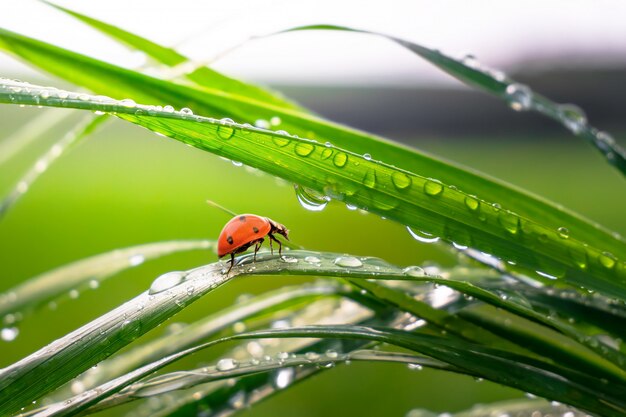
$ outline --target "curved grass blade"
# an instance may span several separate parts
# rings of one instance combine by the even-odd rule
[[[443,184],[456,187],[470,197],[466,206],[476,214],[484,211],[489,212],[493,203],[503,208],[503,214],[512,209],[523,218],[540,219],[549,232],[545,235],[551,237],[556,235],[559,228],[567,229],[571,238],[588,244],[592,247],[605,248],[607,254],[606,265],[610,264],[615,254],[620,259],[624,259],[626,241],[597,224],[593,224],[577,215],[513,187],[496,181],[483,174],[477,174],[383,139],[328,122],[307,114],[274,106],[244,97],[229,94],[213,89],[179,85],[118,67],[78,54],[0,28],[0,48],[12,53],[28,62],[62,78],[100,93],[116,97],[127,97],[133,100],[192,109],[199,114],[234,118],[241,122],[254,123],[258,120],[268,120],[275,116],[281,119],[280,128],[302,137],[314,138],[320,143],[328,142],[339,148],[351,150],[356,157],[367,154],[383,161],[391,162],[402,171],[413,172],[418,166],[424,177],[435,178]],[[586,253],[573,248],[570,256],[579,262],[582,269],[589,261]],[[401,190],[412,185],[399,176],[396,185]],[[428,221],[422,223],[421,229],[429,233],[441,233],[441,230],[428,229]],[[541,246],[542,242],[531,240],[527,244]],[[448,241],[449,235],[439,235]]]
[[[39,0],[44,3],[79,20],[97,30],[126,45],[131,49],[143,52],[158,62],[169,67],[176,67],[189,62],[188,58],[173,49],[164,47],[149,40],[112,25],[44,0]],[[199,68],[194,68],[192,72],[184,74],[186,78],[202,86],[216,89],[261,101],[283,108],[299,110],[303,109],[272,91],[228,77],[208,67],[204,66]]]
[[[459,60],[446,55],[437,50],[432,49],[398,38],[380,33],[340,26],[328,25],[311,25],[298,27],[286,30],[279,33],[307,30],[334,30],[361,33],[384,37],[406,48],[464,83],[477,87],[486,92],[493,94],[506,100],[515,111],[534,110],[558,122],[577,136],[581,137],[593,146],[605,157],[607,161],[626,176],[626,150],[619,146],[610,135],[589,125],[582,110],[572,104],[558,104],[507,77],[503,73],[485,68],[478,63],[473,57]]]
[[[568,283],[593,289],[626,300],[626,247],[622,246],[616,256],[606,250],[605,241],[597,242],[599,246],[571,237],[564,239],[561,231],[552,229],[543,223],[544,217],[526,218],[435,180],[333,146],[323,145],[315,141],[238,124],[228,120],[219,120],[191,115],[186,111],[175,112],[103,97],[93,97],[29,85],[29,91],[24,91],[20,84],[6,80],[0,87],[0,102],[41,105],[104,111],[200,149],[244,163],[389,218],[418,230],[424,230],[458,244],[470,246],[515,263],[520,268],[540,272],[539,276],[564,279]]]
[[[516,399],[514,400],[502,401],[494,403],[477,405],[468,410],[454,413],[444,413],[452,417],[491,417],[495,416],[536,417],[563,416],[561,417],[588,417],[587,413],[575,409],[566,405],[556,403],[552,403],[542,399]],[[436,417],[442,415],[427,410],[413,409],[407,415],[407,417]]]
[[[5,323],[13,325],[16,321],[16,315],[23,316],[36,308],[61,295],[81,288],[98,286],[101,281],[129,268],[140,265],[146,261],[182,251],[215,249],[216,245],[214,241],[203,240],[182,240],[160,242],[141,245],[115,250],[83,259],[54,269],[31,278],[15,287],[0,294],[0,317],[4,318]]]
[[[0,201],[0,220],[7,212],[28,190],[41,174],[45,172],[51,164],[55,162],[60,156],[87,136],[95,131],[108,118],[104,116],[94,118],[90,116],[87,119],[65,135],[37,160],[37,161],[18,181],[16,185],[10,193]],[[2,313],[0,303],[0,315]]]

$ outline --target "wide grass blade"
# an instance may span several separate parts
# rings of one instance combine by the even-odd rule
[[[72,290],[78,291],[89,287],[93,288],[98,287],[101,281],[125,270],[142,264],[146,261],[182,251],[215,249],[215,242],[206,240],[178,240],[153,243],[124,248],[86,258],[57,268],[31,278],[13,288],[7,290],[0,294],[0,317],[4,317],[4,322],[14,324],[16,315],[23,316],[38,307]]]
[[[450,417],[491,417],[498,416],[503,417],[507,416],[522,417],[548,417],[552,416],[573,417],[588,417],[588,414],[566,405],[548,401],[541,399],[518,399],[486,404],[480,404],[473,407],[471,409],[454,413],[444,413]],[[439,413],[434,413],[428,410],[413,409],[405,415],[408,417],[437,417],[442,415]]]
[[[527,218],[438,181],[332,145],[235,123],[230,120],[219,120],[190,115],[186,110],[174,111],[101,97],[94,97],[6,81],[0,87],[0,102],[87,109],[107,112],[190,145],[252,166],[394,220],[416,230],[424,230],[458,244],[472,247],[497,256],[531,272],[538,271],[537,278],[563,279],[568,283],[601,291],[624,300],[626,296],[626,245],[617,240],[599,240],[602,234],[598,231],[594,239],[587,242],[566,234],[563,229],[555,230],[543,223],[544,217]],[[619,248],[616,256],[607,250],[617,244]]]
[[[520,111],[529,110],[534,110],[560,123],[571,132],[587,141],[599,151],[609,163],[619,170],[622,174],[626,175],[626,151],[615,142],[611,135],[588,125],[586,117],[580,108],[569,104],[558,104],[535,92],[525,85],[517,83],[498,71],[491,70],[482,66],[471,56],[461,60],[450,57],[437,50],[425,47],[415,43],[384,34],[341,26],[327,25],[311,25],[292,28],[278,33],[308,30],[335,30],[362,33],[384,37],[408,49],[464,83],[477,87],[486,92],[493,94],[506,100],[514,110]]]
[[[391,163],[404,172],[415,172],[419,167],[419,173],[426,177],[434,178],[449,187],[455,187],[469,197],[468,204],[474,214],[488,213],[502,207],[502,212],[513,211],[523,218],[540,220],[547,230],[545,236],[550,237],[567,236],[574,240],[588,243],[593,248],[604,248],[607,254],[606,264],[615,265],[614,256],[621,260],[626,258],[625,242],[622,238],[574,214],[515,188],[496,181],[482,174],[477,174],[383,139],[325,121],[306,113],[285,109],[252,99],[208,88],[176,84],[112,65],[5,30],[0,30],[0,48],[12,53],[29,63],[67,80],[101,94],[164,106],[192,109],[195,113],[220,118],[226,117],[249,123],[278,117],[281,121],[277,128],[284,129],[294,135],[315,139],[319,144],[327,142],[338,148],[350,150],[355,157],[351,162],[360,162],[358,157],[370,155],[375,159]],[[563,255],[577,259],[583,267],[597,259],[596,253],[589,255],[575,247],[570,254]],[[425,219],[418,228],[431,234],[435,233],[447,240],[454,238],[467,240],[457,236],[448,236],[443,230],[429,227],[430,222]],[[415,189],[415,185],[396,176],[397,187]],[[545,239],[541,233],[541,240],[529,239],[525,246],[537,245],[541,247]],[[552,275],[550,271],[539,269]]]

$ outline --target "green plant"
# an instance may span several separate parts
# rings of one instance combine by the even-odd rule
[[[235,80],[202,66],[185,72],[186,83],[152,77],[141,72],[128,70],[5,30],[0,30],[0,47],[23,60],[101,96],[7,80],[0,82],[0,103],[79,109],[97,113],[40,158],[46,167],[68,147],[87,137],[111,115],[194,147],[253,167],[296,184],[297,195],[304,205],[320,208],[335,199],[404,225],[415,236],[452,245],[462,254],[456,267],[425,271],[414,265],[402,269],[380,259],[294,249],[281,258],[262,252],[254,265],[248,255],[241,256],[229,275],[223,262],[159,275],[149,290],[37,352],[0,371],[0,414],[11,414],[48,394],[51,402],[31,412],[43,415],[70,415],[99,411],[147,397],[169,398],[157,415],[183,415],[200,410],[213,413],[242,408],[338,363],[354,360],[403,362],[483,378],[565,404],[596,415],[617,416],[625,414],[626,358],[623,349],[626,291],[626,245],[623,238],[571,212],[508,185],[374,136],[328,122],[270,91]],[[9,325],[68,290],[134,266],[133,255],[146,259],[177,251],[214,248],[211,241],[161,242],[86,259],[25,282],[0,296],[0,312]],[[607,134],[589,126],[581,113],[566,105],[558,105],[498,73],[403,40],[390,38],[456,77],[506,99],[515,110],[536,110],[557,120],[595,146],[619,171],[626,171],[624,153]],[[172,336],[165,335],[124,352],[116,353],[195,301],[240,275],[280,275],[329,278],[322,283],[306,284],[261,295],[181,329]],[[189,64],[184,56],[97,20],[61,9],[170,68]],[[215,364],[188,371],[167,371],[157,376],[149,375],[190,355],[231,341],[258,338],[259,351],[251,356],[239,344]],[[38,163],[1,204],[6,213],[44,169]],[[256,121],[280,117],[282,132],[252,126]],[[561,408],[529,400],[511,407],[526,410]],[[268,329],[272,323],[285,318],[298,325]],[[312,26],[292,30],[351,30],[332,26]],[[226,330],[240,322],[246,330]],[[277,339],[276,344],[262,344],[268,338]],[[240,377],[233,385],[223,380]],[[97,374],[88,370],[98,364]]]

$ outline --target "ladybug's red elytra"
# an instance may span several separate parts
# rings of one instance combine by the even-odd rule
[[[234,217],[225,225],[220,234],[218,240],[218,258],[231,254],[231,265],[227,272],[230,272],[234,264],[234,255],[243,252],[255,244],[254,259],[256,262],[256,254],[264,241],[266,236],[269,238],[271,252],[273,253],[272,241],[278,242],[279,248],[279,255],[281,255],[282,245],[280,241],[273,236],[273,234],[281,234],[288,240],[288,229],[283,225],[268,218],[250,214],[242,214]]]

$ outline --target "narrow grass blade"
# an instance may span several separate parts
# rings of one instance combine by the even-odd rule
[[[279,33],[307,30],[335,30],[362,33],[384,37],[408,49],[459,80],[502,98],[508,102],[513,109],[518,111],[529,110],[534,110],[560,123],[574,134],[583,138],[598,150],[610,164],[626,176],[626,151],[615,142],[611,135],[588,125],[586,117],[581,109],[571,104],[558,104],[531,90],[528,86],[517,83],[507,77],[501,72],[488,69],[482,66],[472,57],[461,60],[450,57],[437,50],[428,48],[402,39],[374,32],[333,25],[312,25],[293,28]]]
[[[77,290],[98,286],[101,281],[122,271],[142,264],[146,261],[182,251],[215,249],[215,242],[204,240],[181,240],[160,242],[141,245],[120,249],[86,258],[57,268],[31,278],[15,287],[0,294],[0,317],[4,317],[4,322],[10,324],[16,324],[16,316],[22,317],[38,307],[72,290]]]
[[[169,67],[174,67],[189,63],[189,59],[173,49],[164,47],[149,40],[112,25],[49,2],[41,0],[45,3],[58,10],[68,14],[97,30],[126,45],[134,50],[143,52],[158,62]],[[202,86],[211,88],[269,103],[278,107],[289,109],[303,110],[295,104],[282,97],[277,93],[264,89],[260,87],[231,78],[204,66],[199,68],[195,68],[192,72],[184,74],[186,78]]]
[[[473,407],[471,409],[454,413],[444,413],[452,417],[491,417],[498,416],[502,417],[506,416],[525,417],[547,417],[551,416],[574,417],[589,417],[586,412],[580,411],[566,405],[547,401],[542,399],[517,399],[487,404],[480,404]],[[407,417],[437,417],[441,415],[427,410],[413,409],[407,415]]]
[[[0,220],[12,207],[29,189],[32,185],[49,167],[52,164],[71,147],[75,146],[80,141],[95,131],[101,124],[107,120],[107,116],[96,117],[88,116],[85,120],[56,143],[45,153],[36,162],[18,181],[15,187],[11,190],[7,196],[0,200]]]
[[[593,248],[604,248],[607,253],[606,265],[615,265],[614,254],[622,261],[626,255],[624,240],[609,231],[574,214],[511,186],[496,181],[483,174],[477,174],[383,139],[328,122],[305,113],[289,110],[251,99],[208,88],[186,86],[158,79],[112,65],[5,30],[0,30],[0,48],[16,55],[29,63],[98,93],[120,98],[130,98],[125,103],[131,104],[132,100],[151,103],[173,110],[170,106],[192,109],[196,113],[220,118],[225,117],[248,123],[279,117],[281,121],[277,128],[284,129],[292,134],[317,140],[321,144],[327,142],[340,149],[350,150],[353,156],[352,163],[365,155],[393,164],[403,172],[413,172],[418,166],[423,176],[433,178],[450,187],[455,187],[469,197],[466,210],[471,210],[477,217],[481,212],[491,213],[492,207],[501,207],[504,218],[507,212],[513,211],[523,218],[540,220],[547,230],[545,235],[549,240],[558,234],[558,230],[566,230],[571,239],[587,243]],[[591,257],[574,247],[567,256],[576,259],[582,268],[597,260],[596,256]],[[424,219],[419,229],[432,234],[438,234],[445,239],[458,238],[457,244],[463,244],[463,236],[449,236],[441,230],[428,228],[430,221]],[[400,176],[396,176],[393,189],[415,189],[423,184],[413,184]],[[538,244],[541,252],[551,252],[542,247],[545,234],[540,233],[541,241],[530,239],[526,246]],[[372,205],[360,205],[370,209]],[[552,275],[550,271],[539,269]]]
[[[228,120],[219,120],[191,115],[186,111],[175,112],[103,97],[94,97],[33,86],[24,91],[21,84],[6,80],[0,87],[0,102],[43,105],[104,111],[200,149],[251,165],[265,171],[394,220],[417,230],[424,230],[452,242],[472,247],[512,262],[528,271],[538,271],[537,278],[563,279],[568,283],[601,291],[624,300],[626,296],[626,245],[620,243],[617,255],[608,252],[611,242],[599,239],[600,233],[587,243],[572,236],[563,237],[563,231],[552,229],[544,223],[544,217],[527,218],[437,181],[331,145],[322,145],[315,141],[238,124]]]

